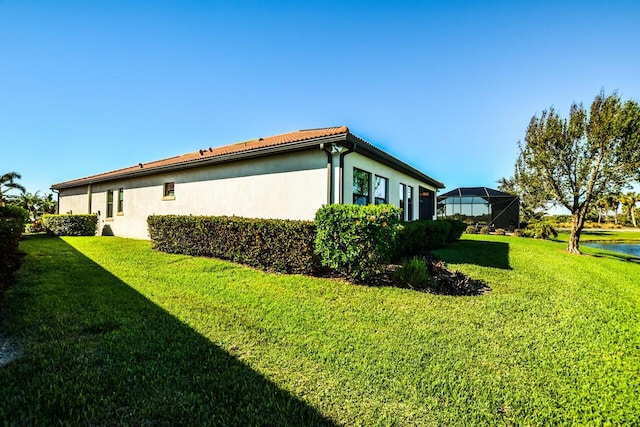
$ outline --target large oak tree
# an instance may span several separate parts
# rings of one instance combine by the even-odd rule
[[[640,177],[640,109],[637,102],[631,100],[623,102],[617,94],[606,96],[601,92],[594,100],[588,113],[582,106],[574,103],[571,107],[568,119],[562,117],[552,108],[532,118],[528,126],[524,142],[519,144],[520,152],[517,164],[522,178],[523,191],[533,194],[544,194],[551,202],[565,207],[571,212],[572,220],[568,251],[580,254],[579,244],[581,232],[591,205],[603,195],[619,189]]]

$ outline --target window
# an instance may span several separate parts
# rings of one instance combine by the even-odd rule
[[[163,199],[167,200],[171,200],[175,199],[175,190],[174,192],[175,183],[173,182],[168,182],[164,184],[164,186]]]
[[[411,186],[407,186],[407,220],[412,222],[413,218],[413,187]]]
[[[406,185],[401,183],[400,185],[399,183],[399,207],[402,211],[400,215],[401,220],[405,220],[405,205]]]
[[[370,190],[371,174],[368,172],[361,170],[357,168],[353,168],[353,203],[359,205],[366,205],[370,203],[369,195]]]
[[[374,184],[374,196],[376,205],[388,203],[388,179],[383,177],[377,176],[376,174]]]
[[[124,190],[123,188],[119,188],[118,193],[118,203],[117,210],[118,214],[123,214],[124,212]]]
[[[112,218],[113,216],[113,190],[107,190],[106,197],[107,195],[106,215],[107,218]]]

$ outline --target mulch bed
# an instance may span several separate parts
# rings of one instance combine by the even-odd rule
[[[400,265],[389,265],[382,274],[377,277],[373,284],[376,286],[390,286],[411,289],[428,293],[444,295],[471,296],[476,296],[486,294],[491,290],[486,283],[480,280],[473,279],[459,271],[452,271],[448,269],[445,262],[434,258],[431,254],[424,254],[423,257],[427,263],[430,276],[428,282],[419,286],[413,286],[407,283],[399,283],[393,280],[393,273],[401,267]]]

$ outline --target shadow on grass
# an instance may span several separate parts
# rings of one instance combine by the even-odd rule
[[[448,263],[463,264],[472,264],[480,266],[510,270],[509,257],[509,244],[502,242],[483,241],[471,240],[459,240],[446,247],[432,252],[439,258]]]
[[[614,249],[617,244],[610,242],[604,245],[598,245],[598,241],[589,241],[584,243],[580,246],[583,253],[585,248],[589,249],[588,255],[597,258],[601,258],[633,263],[640,264],[640,257],[633,254],[624,253],[623,251],[618,251]],[[611,245],[611,248],[606,247]]]
[[[2,424],[155,425],[334,425],[312,407],[270,381],[153,303],[61,240],[45,236],[30,236],[23,245],[28,253],[15,283],[6,294],[7,310],[3,329],[24,344],[22,357],[0,368],[0,419]]]
[[[637,257],[620,253],[620,254],[610,251],[606,252],[600,252],[591,254],[589,255],[598,258],[611,259],[621,261],[633,263],[640,264],[640,257]]]

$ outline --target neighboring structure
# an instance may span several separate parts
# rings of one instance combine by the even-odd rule
[[[438,218],[446,218],[459,219],[471,225],[479,225],[512,230],[519,227],[519,200],[518,196],[485,187],[466,187],[455,189],[437,197],[438,203]]]
[[[98,213],[101,234],[148,239],[146,220],[150,214],[231,215],[247,217],[312,220],[321,205],[335,203],[391,203],[403,208],[404,220],[435,219],[436,192],[443,184],[356,136],[345,127],[303,130],[239,143],[217,148],[209,148],[192,153],[56,184],[51,187],[58,195],[59,213]]]

